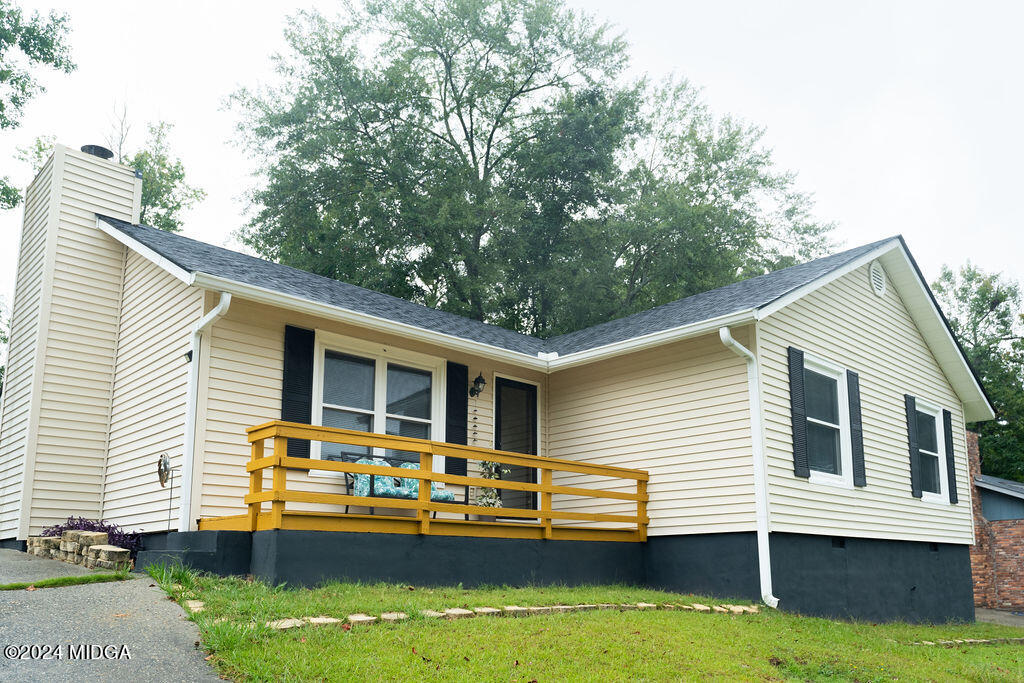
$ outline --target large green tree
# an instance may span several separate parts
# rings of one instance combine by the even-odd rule
[[[67,42],[68,27],[66,15],[52,12],[45,16],[35,12],[27,16],[22,9],[9,0],[0,0],[0,130],[12,129],[19,125],[24,108],[30,99],[45,90],[32,72],[39,68],[47,67],[67,73],[75,69]],[[14,208],[20,200],[20,190],[11,184],[7,177],[0,177],[0,209]]]
[[[815,255],[827,246],[828,227],[809,219],[807,197],[793,190],[793,177],[775,169],[756,128],[713,116],[687,82],[626,82],[622,73],[629,60],[625,44],[610,28],[553,0],[369,0],[335,21],[316,13],[301,13],[285,32],[291,51],[277,59],[279,86],[237,92],[233,100],[244,114],[240,129],[262,171],[262,181],[252,194],[255,214],[241,236],[261,254],[295,266],[533,334],[554,335],[645,308]]]
[[[989,274],[969,263],[956,271],[944,266],[933,288],[949,319],[951,327],[976,371],[996,411],[996,419],[967,426],[978,432],[983,473],[1024,482],[1024,336],[1024,308],[1019,284],[998,274]]]

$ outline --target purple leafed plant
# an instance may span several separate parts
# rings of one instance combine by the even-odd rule
[[[72,530],[90,531],[107,533],[109,544],[129,550],[133,559],[141,548],[141,537],[139,533],[125,531],[115,524],[106,522],[102,520],[97,521],[81,517],[69,517],[66,522],[44,529],[41,535],[60,537],[63,531]]]

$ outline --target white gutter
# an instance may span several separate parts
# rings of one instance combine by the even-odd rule
[[[773,608],[778,607],[779,599],[773,595],[769,535],[770,531],[763,427],[758,365],[756,356],[748,349],[735,340],[727,326],[719,328],[719,335],[723,344],[746,361],[751,425],[756,526],[761,596],[766,605]]]
[[[181,475],[181,485],[179,509],[179,531],[187,531],[191,529],[192,490],[194,472],[197,413],[201,341],[203,332],[227,313],[233,295],[222,290],[218,304],[198,321],[193,328],[190,348],[188,390],[184,434],[183,461]]]

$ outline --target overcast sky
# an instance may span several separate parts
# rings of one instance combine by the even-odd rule
[[[1024,21],[1024,3],[856,2],[656,2],[652,0],[578,0],[572,3],[619,27],[632,46],[633,72],[659,78],[674,72],[701,86],[712,109],[765,127],[779,166],[797,172],[799,188],[815,194],[817,217],[838,223],[837,238],[849,247],[901,232],[930,280],[944,263],[958,265],[967,260],[1024,280],[1024,238],[1018,206],[1024,145],[1022,132],[1024,45],[1019,33]],[[202,2],[22,2],[26,8],[57,9],[71,15],[73,55],[79,69],[70,75],[43,74],[47,92],[29,104],[21,128],[0,134],[0,172],[25,185],[31,174],[11,157],[38,135],[53,134],[70,147],[105,141],[116,105],[126,104],[133,127],[130,145],[142,144],[146,122],[163,119],[176,125],[170,145],[183,159],[191,181],[206,190],[208,198],[186,216],[184,234],[216,244],[236,247],[231,234],[245,221],[243,194],[254,183],[245,151],[233,145],[235,114],[224,109],[224,98],[238,87],[271,80],[269,55],[282,49],[284,17],[303,7],[316,7],[331,15],[340,10],[331,2],[206,1]],[[11,301],[21,208],[0,213],[0,295]]]

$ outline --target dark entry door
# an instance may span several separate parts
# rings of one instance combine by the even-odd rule
[[[496,417],[495,432],[495,449],[534,455],[538,455],[537,386],[508,379],[497,377],[495,385],[495,413]],[[532,492],[509,490],[505,489],[500,492],[503,507],[510,508],[536,509],[536,494]],[[501,475],[502,480],[536,483],[536,469],[520,466],[508,466],[511,472]]]

